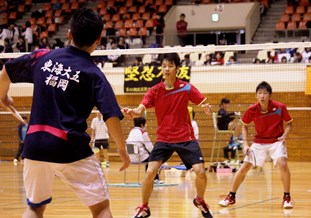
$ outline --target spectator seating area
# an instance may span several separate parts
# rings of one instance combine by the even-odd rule
[[[290,34],[294,36],[297,34],[300,34],[304,32],[309,32],[308,30],[311,26],[311,5],[308,0],[301,0],[297,6],[291,5],[287,6],[279,21],[277,22],[275,26],[275,30],[280,34]]]
[[[169,9],[173,4],[173,0],[157,0],[135,1],[136,0],[118,1],[109,0],[106,2],[100,1],[95,9],[103,16],[105,22],[103,35],[111,36],[112,35],[123,36],[136,37],[147,36],[154,27],[154,20],[157,19],[157,16],[162,16],[166,14]]]

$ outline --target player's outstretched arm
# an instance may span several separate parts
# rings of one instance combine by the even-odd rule
[[[212,112],[212,108],[210,104],[209,104],[206,100],[200,105],[206,114],[206,115],[210,115]]]
[[[123,164],[120,169],[120,171],[125,170],[130,164],[130,160],[128,155],[123,137],[120,121],[118,117],[110,117],[105,121],[108,128],[108,131],[114,140],[117,146],[120,157]]]
[[[3,68],[1,72],[0,73],[0,102],[1,106],[5,108],[9,107],[13,105],[13,100],[12,98],[8,96],[9,86],[10,88],[11,81],[9,77],[5,68],[5,66],[3,66]]]
[[[122,108],[121,110],[124,115],[125,116],[131,118],[141,117],[142,116],[144,111],[145,111],[145,106],[141,104],[138,107],[133,109],[129,108]]]

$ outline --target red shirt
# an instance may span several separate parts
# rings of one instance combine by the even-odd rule
[[[185,35],[187,32],[187,27],[188,23],[187,22],[183,20],[179,20],[176,24],[176,28],[178,33],[178,35]]]
[[[147,108],[155,107],[155,111],[157,119],[158,126],[157,133],[157,141],[160,142],[175,143],[188,141],[195,140],[194,134],[188,110],[188,105],[189,101],[190,101],[197,105],[201,104],[206,98],[191,84],[178,79],[174,82],[174,88],[171,90],[166,90],[163,82],[162,82],[150,88],[145,95],[141,103]]]
[[[245,112],[242,118],[242,123],[248,124],[253,121],[255,125],[256,133],[254,140],[255,143],[268,144],[278,141],[278,137],[282,136],[284,132],[283,125],[283,120],[288,123],[293,120],[292,119],[288,112],[286,107],[283,103],[271,100],[270,99],[268,108],[268,112],[264,113],[261,112],[259,102],[249,107]]]

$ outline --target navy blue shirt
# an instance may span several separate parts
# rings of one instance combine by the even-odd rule
[[[93,154],[89,145],[90,137],[86,132],[87,126],[86,121],[95,105],[103,115],[103,119],[106,120],[111,117],[119,117],[121,120],[123,117],[110,84],[104,75],[96,65],[91,60],[90,54],[71,46],[66,48],[51,50],[38,50],[10,61],[5,64],[8,75],[13,83],[22,82],[34,83],[33,104],[32,102],[31,115],[26,138],[24,142],[23,157],[28,159],[60,163],[67,163],[76,161],[87,157]]]

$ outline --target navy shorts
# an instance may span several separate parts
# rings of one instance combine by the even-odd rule
[[[109,149],[109,146],[108,139],[97,139],[96,141],[95,139],[94,147],[97,147],[99,149]]]
[[[198,143],[197,140],[192,140],[194,141],[190,141],[178,143],[174,143],[156,142],[152,151],[149,157],[149,161],[162,161],[162,163],[166,162],[172,155],[174,151],[178,154],[187,169],[191,169],[193,164],[204,163],[204,161],[202,153]]]

